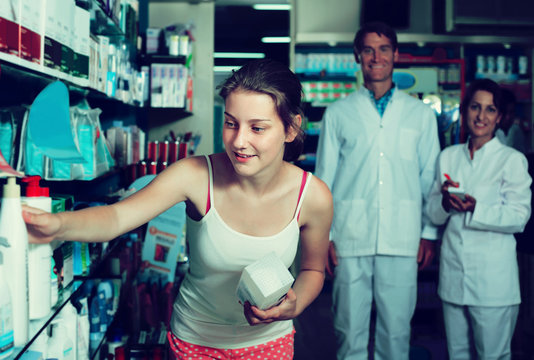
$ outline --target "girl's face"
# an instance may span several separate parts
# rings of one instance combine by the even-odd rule
[[[226,97],[223,131],[223,142],[228,156],[237,172],[243,175],[252,175],[274,164],[281,164],[283,159],[285,143],[293,140],[295,136],[291,130],[287,135],[283,123],[277,112],[274,101],[269,95],[248,91],[236,90]]]
[[[476,139],[483,140],[484,143],[492,139],[494,135],[497,126],[501,119],[501,114],[493,102],[493,94],[487,91],[481,90],[475,91],[475,93],[471,101],[468,106],[467,113],[467,125],[472,139]]]

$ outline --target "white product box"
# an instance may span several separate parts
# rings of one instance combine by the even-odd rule
[[[453,194],[460,198],[463,201],[465,201],[465,191],[461,186],[457,187],[453,187],[451,185],[448,189],[449,194]]]
[[[56,18],[59,17],[58,10],[59,7],[58,0],[46,0],[45,20],[44,47],[43,62],[46,67],[55,70],[59,70],[61,65],[61,45],[58,38],[58,34],[60,31]]]
[[[236,291],[239,301],[243,304],[247,301],[252,305],[254,305],[261,309],[267,309],[277,304],[287,293],[293,283],[294,278],[278,256],[273,251],[267,255],[254,263],[247,266],[243,271]]]
[[[98,83],[98,90],[105,93],[106,91],[106,85],[108,69],[109,42],[108,36],[98,35],[99,48],[98,71],[98,75],[97,79]]]
[[[74,45],[73,49],[74,53],[73,62],[73,76],[77,79],[77,83],[83,86],[89,86],[89,68],[90,46],[89,42],[90,38],[90,12],[80,7],[76,6],[75,9],[74,34]]]
[[[42,50],[41,46],[44,26],[44,21],[41,17],[41,14],[44,13],[44,8],[45,4],[43,0],[21,0],[20,34],[20,56],[25,59],[40,64],[41,62]]]
[[[150,91],[151,107],[163,107],[163,80],[164,68],[162,64],[151,64],[151,72],[150,85],[151,93]]]

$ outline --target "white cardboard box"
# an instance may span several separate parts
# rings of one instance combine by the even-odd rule
[[[278,256],[273,251],[267,255],[254,263],[249,265],[243,270],[237,289],[237,295],[242,305],[247,301],[261,309],[267,309],[277,304],[287,293],[293,283],[294,278]]]

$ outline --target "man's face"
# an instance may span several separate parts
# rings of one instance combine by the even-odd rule
[[[392,78],[394,63],[398,58],[398,49],[394,50],[390,40],[385,36],[378,35],[377,33],[367,33],[363,40],[363,47],[359,55],[359,62],[361,65],[365,83],[380,82],[391,82]]]

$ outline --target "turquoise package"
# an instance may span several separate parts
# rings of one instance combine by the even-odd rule
[[[12,152],[14,140],[14,130],[13,132],[14,124],[13,115],[9,110],[0,111],[0,151],[4,157],[8,164],[12,165]]]
[[[27,111],[24,116],[22,128],[22,132],[24,135],[21,142],[21,146],[24,150],[23,151],[23,161],[22,170],[28,175],[38,175],[42,177],[42,178],[46,178],[45,173],[45,163],[46,159],[42,151],[36,146],[28,129],[28,124],[29,112]]]
[[[84,161],[83,157],[80,152],[70,114],[69,99],[69,92],[67,86],[60,81],[55,81],[44,88],[33,101],[28,118],[28,130],[31,134],[35,145],[48,157],[55,160],[59,160],[72,163],[79,163]]]

